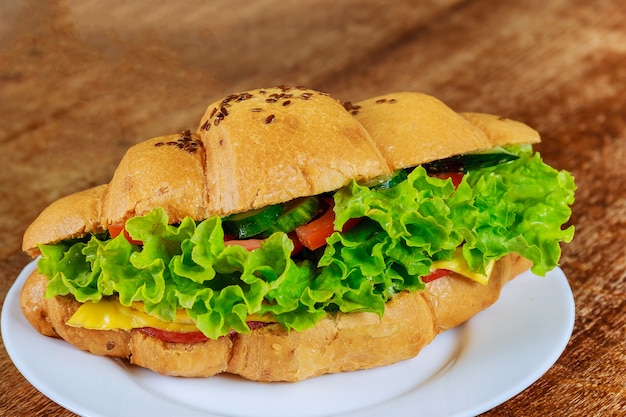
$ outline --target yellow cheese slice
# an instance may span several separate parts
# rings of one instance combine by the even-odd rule
[[[173,322],[166,322],[146,313],[142,303],[133,303],[131,307],[124,306],[116,299],[103,299],[96,303],[90,301],[83,303],[67,322],[68,326],[99,330],[110,330],[114,329],[127,330],[136,328],[149,327],[165,331],[185,333],[200,331],[184,310],[178,310]],[[247,321],[255,321],[268,323],[274,321],[271,314],[258,315],[253,314],[248,316]]]
[[[431,266],[431,272],[432,272],[438,269],[444,269],[455,272],[481,284],[487,284],[495,266],[495,261],[490,261],[487,265],[485,274],[477,273],[471,270],[467,262],[462,255],[462,249],[460,248],[455,251],[454,259],[448,260],[435,261]]]
[[[135,303],[130,307],[123,306],[117,299],[103,299],[96,303],[88,301],[82,304],[66,324],[73,327],[81,327],[89,329],[102,330],[109,330],[114,329],[129,330],[135,328],[150,327],[162,330],[174,332],[196,332],[198,329],[189,316],[183,311],[178,311],[173,322],[167,322],[159,319],[146,313],[141,303]]]

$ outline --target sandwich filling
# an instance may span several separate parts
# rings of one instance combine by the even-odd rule
[[[289,330],[301,331],[311,327],[327,314],[367,311],[383,316],[386,302],[402,291],[421,291],[429,280],[452,271],[486,284],[495,261],[513,252],[533,261],[532,272],[542,276],[557,265],[560,254],[560,243],[573,239],[573,226],[563,227],[570,218],[575,188],[571,174],[551,168],[528,145],[503,147],[483,155],[437,161],[397,173],[391,177],[360,184],[354,181],[333,193],[314,197],[310,206],[302,207],[305,200],[288,203],[269,213],[244,213],[223,218],[215,216],[199,222],[188,217],[172,226],[162,208],[127,221],[121,234],[90,235],[82,239],[40,246],[39,271],[49,278],[46,297],[71,296],[83,304],[68,324],[90,328],[153,328],[176,332],[201,332],[204,337],[215,339],[233,332],[248,333],[252,323],[278,322]],[[331,224],[329,232],[314,234],[305,226]],[[308,238],[323,235],[322,241]]]

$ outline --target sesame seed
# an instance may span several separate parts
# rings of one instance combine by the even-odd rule
[[[247,93],[241,93],[238,97],[237,95],[236,101],[241,101],[249,99],[253,97],[253,95],[249,93],[245,92]]]
[[[283,102],[282,105],[284,106],[288,106],[291,102],[290,100],[287,100]]]
[[[387,100],[383,98],[384,99],[378,99],[375,103],[377,104],[381,104],[386,102]]]
[[[264,109],[257,107],[253,107],[255,108],[251,108],[250,111],[255,112],[260,112]]]
[[[213,108],[213,109],[209,117],[212,118],[215,114],[217,112],[217,108]]]
[[[264,121],[265,124],[268,124],[274,121],[275,117],[276,116],[272,114],[268,116]]]

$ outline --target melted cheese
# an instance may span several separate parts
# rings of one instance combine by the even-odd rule
[[[129,307],[124,306],[115,299],[103,299],[97,303],[87,302],[83,303],[68,321],[67,326],[98,330],[130,330],[135,328],[150,327],[165,331],[185,333],[200,331],[184,310],[178,310],[173,322],[166,322],[146,313],[142,303],[134,303]],[[258,315],[254,314],[248,316],[247,321],[255,321],[268,323],[273,321],[271,314]]]
[[[487,265],[485,274],[473,272],[462,255],[462,249],[460,248],[456,250],[454,258],[449,260],[434,261],[431,267],[431,272],[440,269],[445,269],[457,273],[481,284],[487,284],[495,265],[495,261],[490,261]]]
[[[185,311],[178,311],[173,322],[167,322],[159,319],[146,313],[142,303],[134,303],[129,307],[124,306],[114,299],[102,299],[98,303],[88,302],[83,303],[66,324],[73,327],[81,327],[89,329],[102,330],[109,330],[113,329],[128,330],[135,328],[150,327],[162,330],[174,332],[195,332],[199,330]]]

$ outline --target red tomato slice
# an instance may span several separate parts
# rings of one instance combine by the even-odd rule
[[[295,231],[298,238],[303,246],[311,250],[314,250],[326,245],[326,239],[335,231],[334,228],[335,214],[333,210],[333,206],[332,204],[322,216],[304,225],[297,227]],[[361,221],[361,219],[350,219],[343,225],[342,232],[349,230]]]
[[[295,229],[296,234],[301,243],[308,249],[313,250],[320,248],[326,244],[326,240],[334,231],[335,212],[330,207],[322,216],[304,225],[300,226]]]
[[[260,248],[263,241],[262,239],[234,239],[230,240],[225,240],[225,245],[236,245],[241,246],[247,250],[250,251]]]
[[[201,342],[209,339],[200,331],[190,332],[172,332],[149,327],[145,327],[137,329],[148,336],[157,338],[165,342],[180,343],[190,343]]]
[[[433,281],[439,278],[449,275],[451,271],[444,269],[438,269],[427,275],[422,277],[422,280],[424,283],[428,283]]]
[[[450,178],[455,188],[459,187],[458,186],[461,182],[464,174],[463,173],[455,172],[452,172],[448,173],[434,174],[431,176],[444,180]]]
[[[123,232],[124,236],[129,242],[133,244],[142,245],[142,241],[132,239],[125,228],[123,224],[116,224],[112,225],[109,225],[108,227],[109,235],[110,233],[112,239],[116,237],[121,233]]]

